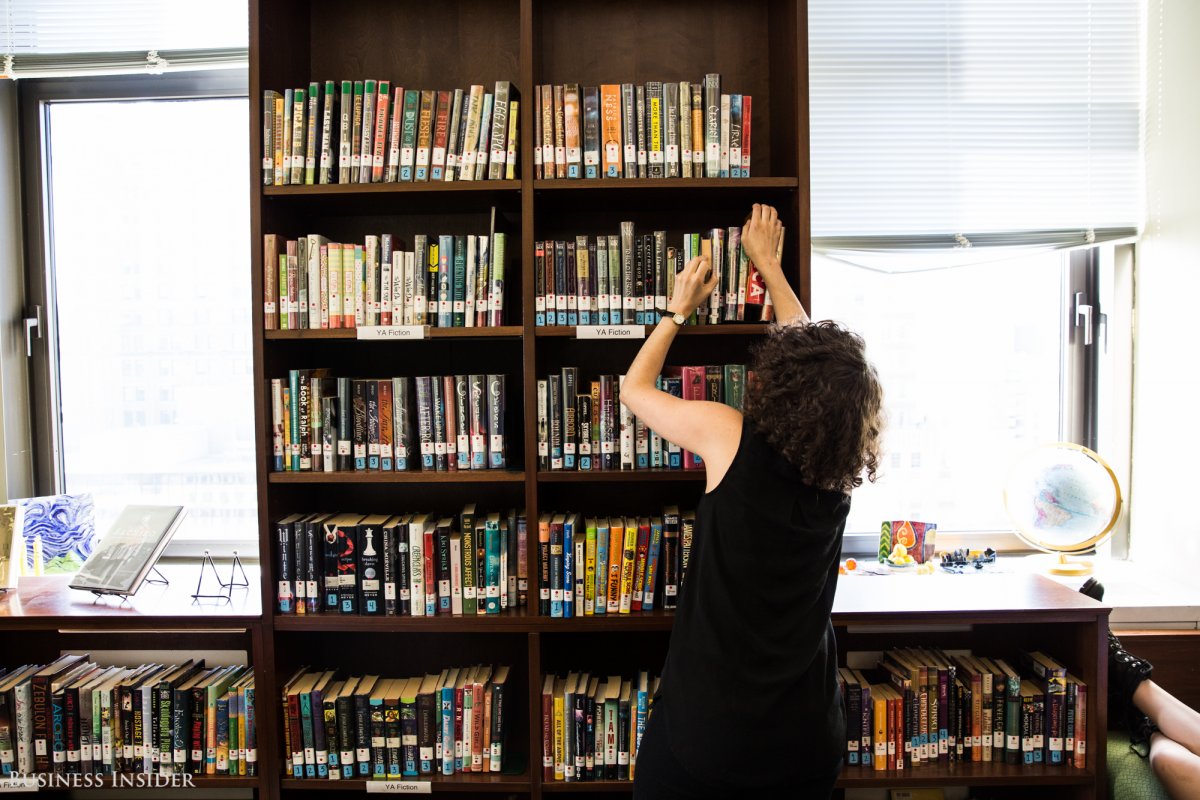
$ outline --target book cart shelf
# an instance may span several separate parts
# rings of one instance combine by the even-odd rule
[[[257,681],[260,697],[276,700],[281,682],[301,664],[401,676],[467,663],[510,664],[511,697],[504,773],[432,778],[433,792],[524,798],[569,791],[628,797],[629,782],[555,783],[541,780],[541,676],[580,667],[621,673],[661,667],[672,619],[671,613],[552,620],[536,615],[536,546],[528,550],[531,606],[493,616],[414,618],[276,614],[272,521],[290,513],[335,510],[387,513],[426,510],[453,514],[469,501],[487,509],[524,508],[533,543],[539,513],[572,509],[590,513],[652,513],[668,502],[693,507],[704,487],[699,472],[539,472],[536,468],[536,379],[570,364],[618,374],[629,364],[638,342],[576,340],[573,329],[534,326],[534,241],[582,233],[616,233],[620,220],[633,219],[640,229],[697,230],[739,223],[753,201],[774,204],[786,226],[785,269],[806,307],[810,307],[809,254],[807,12],[805,0],[672,0],[649,3],[626,0],[450,0],[434,3],[387,0],[250,0],[250,161],[255,392],[263,611]],[[521,99],[519,180],[262,187],[262,90],[373,75],[409,86],[442,87],[511,80]],[[430,331],[427,340],[407,342],[356,341],[352,331],[263,331],[262,234],[296,236],[315,232],[349,241],[386,230],[409,242],[414,232],[469,233],[483,230],[493,207],[510,234],[505,327]],[[501,371],[508,375],[508,470],[479,473],[271,473],[268,382],[289,370],[323,366],[343,375],[379,376]],[[896,774],[847,770],[841,787],[968,785],[1002,796],[1100,797],[1103,791],[1104,669],[1106,609],[1046,581],[1018,581],[1009,586],[886,596],[864,579],[843,581],[834,615],[842,648],[879,650],[894,644],[934,644],[1010,653],[1022,647],[1045,647],[1091,686],[1089,768],[1024,770],[989,764],[927,767]],[[720,72],[724,84],[754,97],[754,177],[740,179],[534,180],[530,100],[534,84],[695,80],[707,72]],[[262,702],[259,714],[260,791],[266,798],[361,794],[365,781],[298,780],[282,776],[279,702]],[[685,327],[668,360],[672,364],[744,362],[762,324]]]

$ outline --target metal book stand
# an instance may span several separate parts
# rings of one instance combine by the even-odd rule
[[[91,593],[96,596],[94,603],[106,597],[119,597],[122,604],[128,603],[129,597],[136,593],[137,589],[130,593],[105,591],[92,588]],[[161,573],[155,564],[141,583],[145,584],[160,585],[164,586],[169,585],[169,580]]]
[[[191,595],[194,603],[204,600],[214,600],[227,603],[232,601],[232,592],[235,587],[249,587],[249,582],[238,552],[234,549],[229,582],[222,580],[209,551],[205,550],[201,562],[196,591]],[[219,589],[214,593],[204,591],[205,574],[209,569],[212,573],[212,577],[216,579]]]

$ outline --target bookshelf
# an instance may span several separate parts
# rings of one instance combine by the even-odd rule
[[[542,673],[589,665],[627,670],[661,665],[672,620],[670,613],[560,620],[537,616],[536,606],[477,618],[299,617],[276,614],[272,521],[293,512],[327,510],[455,512],[471,500],[486,508],[523,507],[528,520],[555,509],[652,511],[665,502],[694,504],[703,488],[703,472],[549,472],[536,470],[536,380],[561,366],[587,364],[590,371],[623,372],[639,341],[578,341],[570,327],[534,327],[534,241],[581,233],[614,233],[622,219],[634,219],[640,229],[697,230],[740,220],[753,201],[775,204],[786,227],[784,266],[805,307],[812,308],[809,255],[807,12],[805,0],[669,0],[652,3],[624,0],[453,0],[439,3],[381,0],[250,0],[250,182],[254,371],[262,570],[262,654],[255,662],[260,696],[275,699],[281,681],[298,665],[326,662],[356,675],[386,658],[390,675],[415,674],[451,663],[510,663],[513,695],[504,774],[433,778],[433,793],[536,798],[562,791],[628,797],[630,783],[546,783],[541,778],[540,690]],[[511,79],[521,98],[519,180],[262,187],[262,90],[368,76],[388,77],[407,86],[444,87]],[[510,232],[505,328],[434,330],[421,342],[359,342],[352,331],[264,331],[261,314],[263,233],[359,237],[368,232],[474,232],[493,206]],[[293,368],[333,366],[343,375],[445,374],[449,372],[505,372],[509,377],[509,470],[488,473],[294,474],[270,472],[269,380]],[[842,788],[959,784],[980,787],[1046,788],[1056,797],[1095,798],[1103,793],[1103,705],[1105,608],[1041,581],[1025,581],[1003,588],[964,581],[962,590],[895,596],[865,580],[842,582],[834,617],[842,647],[869,648],[898,633],[936,643],[1052,647],[1094,688],[1089,769],[1016,770],[997,764],[918,769],[896,774],[847,771]],[[532,149],[534,126],[528,103],[534,84],[694,79],[718,71],[726,84],[754,97],[754,177],[743,179],[534,180]],[[264,701],[260,715],[260,795],[273,799],[326,791],[346,796],[364,791],[364,781],[328,782],[282,778],[278,703]],[[761,324],[684,327],[669,364],[743,362]],[[530,597],[536,598],[536,547],[529,547]]]

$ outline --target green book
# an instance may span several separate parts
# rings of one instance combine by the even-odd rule
[[[743,408],[745,376],[745,365],[739,364],[725,364],[724,368],[723,383],[723,403],[741,412]]]
[[[501,326],[503,319],[504,270],[506,251],[507,235],[502,232],[493,233],[491,248],[492,258],[490,274],[489,300],[490,316],[486,322],[490,326]]]
[[[322,115],[318,169],[318,183],[323,184],[330,184],[332,179],[334,135],[334,114],[336,102],[335,81],[325,81],[322,108]]]
[[[307,116],[307,142],[305,151],[304,172],[305,184],[310,185],[315,184],[318,149],[318,125],[320,90],[322,86],[316,82],[309,83],[307,98],[308,103]]]
[[[347,182],[357,182],[359,173],[360,163],[359,145],[362,133],[363,117],[364,86],[362,81],[353,81],[353,103],[350,124],[350,139],[348,143],[350,167]]]
[[[338,183],[349,183],[350,177],[352,144],[353,83],[347,80],[341,82],[338,128],[339,132],[337,144],[338,172]]]
[[[218,712],[218,701],[224,701],[222,708],[227,708],[227,696],[230,685],[240,676],[243,667],[229,667],[221,676],[207,685],[205,699],[205,747],[204,774],[217,774],[217,755],[221,742],[219,733],[220,729],[220,718]],[[227,731],[224,746],[228,750]],[[225,725],[228,723],[226,710]]]
[[[400,164],[400,181],[413,181],[414,177],[416,138],[420,96],[420,91],[413,89],[405,90],[402,114]]]
[[[586,518],[585,527],[584,584],[584,605],[583,614],[592,616],[595,612],[596,591],[595,593],[595,581],[597,569],[596,557],[597,553],[597,522],[595,518]]]

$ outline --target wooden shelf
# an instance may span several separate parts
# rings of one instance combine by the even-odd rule
[[[647,178],[585,179],[542,179],[533,181],[536,192],[551,192],[557,194],[573,192],[637,190],[642,191],[664,190],[668,191],[677,189],[690,191],[701,190],[735,190],[796,189],[800,183],[796,177],[753,177],[749,178],[673,178],[653,179]]]
[[[914,769],[875,771],[859,767],[847,767],[837,782],[838,789],[931,786],[1085,786],[1095,782],[1095,772],[1089,768],[1081,770],[1069,767],[1040,765],[1024,766],[982,762],[950,765],[925,765]],[[633,792],[633,781],[605,781],[570,782],[556,781],[542,783],[542,793]]]
[[[316,198],[353,195],[407,195],[471,193],[482,192],[504,192],[519,193],[522,187],[519,180],[488,181],[415,182],[373,183],[367,184],[355,183],[343,184],[266,186],[262,187],[264,196],[268,198]]]
[[[433,483],[519,483],[525,482],[525,473],[520,471],[496,469],[447,472],[431,472],[415,470],[396,472],[368,471],[356,472],[268,472],[268,481],[273,484],[320,484]]]
[[[474,774],[467,773],[450,776],[424,776],[414,779],[407,779],[414,783],[431,782],[433,792],[530,792],[532,784],[528,775],[510,775],[502,773]],[[280,789],[318,791],[343,790],[364,792],[368,784],[375,782],[362,779],[340,780],[335,781],[314,779],[282,778],[280,782]]]
[[[538,471],[535,476],[539,482],[601,482],[682,481],[687,482],[702,481],[706,480],[706,472],[702,470],[674,470],[657,468],[659,469],[625,470],[594,470],[584,471],[572,470],[550,471]]]
[[[526,609],[506,610],[499,614],[467,616],[440,615],[429,617],[374,616],[321,614],[303,616],[277,615],[274,620],[275,631],[294,633],[349,632],[396,633],[449,633],[514,632],[525,633],[538,629],[540,618]]]
[[[836,785],[842,788],[866,788],[886,786],[906,787],[919,786],[1024,786],[1028,785],[1085,786],[1095,782],[1095,770],[1062,766],[1036,765],[1029,766],[998,763],[971,762],[951,765],[931,764],[901,771],[893,770],[874,771],[861,767],[847,767]]]
[[[678,334],[682,336],[761,336],[769,332],[770,326],[765,323],[727,323],[716,325],[685,325],[679,329]],[[535,328],[535,338],[574,338],[576,334],[576,326],[559,326],[544,326]],[[636,342],[640,344],[642,340],[632,339],[614,339],[610,341]],[[647,336],[654,329],[655,325],[645,325]],[[587,340],[591,341],[605,341],[603,340]]]
[[[403,343],[426,341],[432,339],[520,339],[523,334],[523,328],[517,324],[509,326],[448,328],[431,327],[426,330],[424,339],[411,340]],[[358,341],[355,328],[339,328],[333,329],[299,330],[269,330],[264,332],[264,338],[268,340],[333,340]]]
[[[69,589],[70,575],[29,576],[20,578],[17,589],[0,596],[0,630],[43,630],[156,632],[184,630],[196,632],[244,633],[262,620],[259,589],[260,573],[258,566],[245,566],[250,587],[235,589],[230,601],[199,604],[192,601],[190,594],[194,590],[200,567],[198,563],[191,565],[160,565],[160,570],[172,583],[166,586],[145,584],[126,601],[114,596],[99,598],[89,592]],[[226,574],[227,563],[218,556],[222,575]]]

